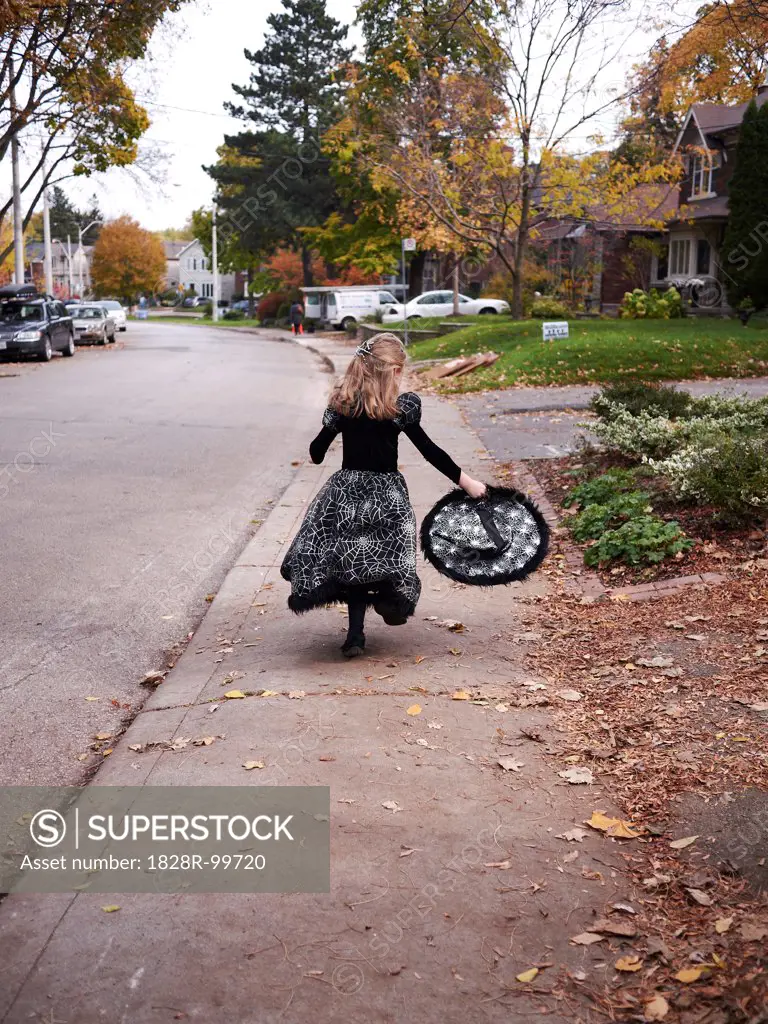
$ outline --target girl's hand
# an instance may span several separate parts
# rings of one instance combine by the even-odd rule
[[[462,472],[459,482],[459,484],[472,498],[481,498],[485,496],[487,492],[487,488],[485,484],[470,477],[466,473]]]

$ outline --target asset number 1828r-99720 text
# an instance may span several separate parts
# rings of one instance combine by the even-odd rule
[[[216,870],[263,870],[266,866],[265,855],[239,854],[212,855],[207,857],[194,854],[170,854],[168,855],[149,855],[147,859],[149,871],[182,871],[211,869]]]

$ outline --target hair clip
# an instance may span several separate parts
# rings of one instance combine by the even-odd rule
[[[355,351],[355,355],[364,357],[372,354],[372,339],[367,339],[360,344]]]

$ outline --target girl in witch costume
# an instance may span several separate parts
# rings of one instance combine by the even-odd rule
[[[450,457],[430,439],[421,426],[421,402],[417,393],[398,394],[407,353],[397,336],[383,333],[359,346],[343,378],[334,389],[319,433],[309,446],[313,463],[320,464],[338,433],[343,437],[343,469],[333,474],[309,506],[303,522],[281,566],[282,576],[292,584],[288,605],[296,614],[335,602],[348,603],[349,631],[341,650],[347,658],[362,654],[365,648],[364,619],[369,605],[390,625],[404,624],[414,612],[422,588],[416,572],[416,524],[404,477],[397,470],[399,434],[404,433],[429,463],[473,497],[483,497],[486,485],[466,475]]]

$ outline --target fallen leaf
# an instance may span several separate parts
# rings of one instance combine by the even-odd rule
[[[414,659],[414,663],[416,664],[420,664],[421,663],[425,660],[425,656],[421,655],[417,655]]]
[[[243,763],[242,767],[246,770],[261,769],[265,769],[265,764],[260,761],[249,760]]]
[[[511,866],[511,861],[507,859],[503,861],[485,863],[484,866],[488,868],[493,868],[501,870],[509,870]]]
[[[156,686],[163,682],[165,677],[165,673],[159,670],[155,670],[147,673],[140,682],[140,685],[149,686]]]
[[[422,713],[422,707],[418,704],[412,704],[407,710],[406,714],[413,717]]]
[[[579,850],[575,850],[568,854],[563,857],[563,861],[566,863],[570,863],[577,859],[579,855]]]
[[[598,942],[604,941],[604,936],[593,932],[584,932],[570,938],[572,944],[588,946]]]
[[[663,1020],[669,1011],[669,1003],[663,995],[658,994],[645,1005],[644,1010],[644,1014],[646,1021],[656,1021]]]
[[[279,693],[280,692],[268,689],[265,689],[258,692],[258,696],[263,698],[268,697],[279,696]]]
[[[761,941],[768,936],[768,926],[746,922],[741,925],[739,930],[742,938],[747,942],[756,941]]]
[[[558,835],[557,838],[563,839],[569,842],[582,842],[583,840],[588,834],[585,830],[579,828],[575,828]]]
[[[243,691],[238,689],[234,689],[225,693],[224,697],[231,700],[236,699],[242,699],[246,696]]]
[[[584,695],[574,689],[564,689],[562,690],[556,691],[555,696],[567,701],[574,702],[580,701]]]
[[[451,655],[455,656],[459,656],[462,654],[462,650],[457,648],[451,648],[449,652]]]
[[[392,800],[388,800],[381,803],[382,807],[395,813],[402,811],[403,809],[396,801]]]
[[[350,798],[341,798],[336,801],[339,803],[348,804],[352,804],[356,802],[354,799]]]
[[[733,923],[734,917],[730,917],[728,918],[720,918],[715,921],[714,926],[717,934],[724,934],[729,931]]]
[[[713,901],[706,893],[699,889],[686,887],[687,892],[696,903],[702,906],[711,906]]]
[[[630,905],[631,904],[618,902],[611,905],[611,909],[614,910],[634,915],[638,912]]]
[[[509,710],[508,705],[501,703],[496,705],[494,709],[498,712],[503,713],[507,712]]]
[[[518,982],[525,983],[530,983],[536,978],[539,972],[538,968],[534,967],[517,975],[516,977]]]
[[[512,757],[502,757],[497,759],[497,763],[506,771],[511,771],[518,772],[520,768],[524,766],[524,763],[518,761]]]
[[[699,980],[702,976],[709,973],[709,968],[705,966],[698,966],[696,967],[684,968],[675,974],[675,978],[682,983],[689,984]]]
[[[471,699],[471,695],[465,691],[455,691],[452,695],[451,699],[459,701],[467,701]]]
[[[680,850],[692,845],[700,836],[696,835],[675,840],[669,843],[671,849]]]
[[[633,922],[619,919],[611,919],[605,918],[597,921],[591,926],[594,931],[622,937],[631,938],[637,934],[637,928]]]
[[[113,913],[118,911],[122,908],[118,905],[106,905],[101,908],[103,912],[108,913]]]
[[[103,732],[95,735],[95,740],[102,741],[112,738],[113,734],[110,732]]]
[[[638,658],[635,663],[639,666],[653,668],[670,668],[674,663],[674,659],[670,657],[658,656],[651,658]]]
[[[587,767],[581,766],[567,769],[558,773],[560,777],[565,779],[571,784],[593,784],[594,778],[591,770]]]
[[[301,690],[294,691],[290,691],[288,694],[289,699],[300,699],[306,696],[305,691]]]
[[[432,721],[428,723],[428,729],[438,730],[443,728],[442,723],[436,721]]]
[[[768,702],[760,702],[756,704],[749,705],[749,710],[756,712],[764,712],[768,711]],[[97,698],[85,698],[88,699],[99,699]]]
[[[635,972],[641,970],[643,965],[641,957],[628,955],[621,958],[615,962],[614,966],[616,970],[626,972]]]
[[[322,762],[332,762],[336,760],[335,756],[325,754],[327,755],[320,755],[318,760]]]
[[[100,698],[95,696],[86,696],[84,701],[91,702],[96,702],[100,700]],[[766,705],[766,708],[768,708],[768,705]]]
[[[605,832],[605,834],[612,837],[632,839],[639,837],[644,831],[641,827],[620,819],[608,817],[603,812],[595,811],[590,819],[584,823],[596,830]]]

